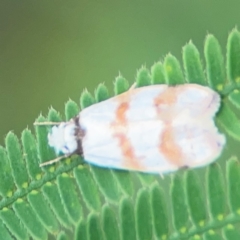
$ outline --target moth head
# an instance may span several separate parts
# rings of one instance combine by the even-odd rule
[[[66,155],[70,155],[77,151],[78,145],[76,137],[76,124],[72,121],[68,122],[63,122],[61,123],[57,126],[53,126],[50,133],[48,135],[48,142],[50,146],[54,148],[57,154],[61,153]]]

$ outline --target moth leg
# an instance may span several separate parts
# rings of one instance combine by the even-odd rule
[[[34,124],[32,125],[39,126],[46,126],[55,125],[59,125],[63,122],[49,122],[51,121],[47,122],[48,121],[44,122],[34,122]]]
[[[136,88],[137,84],[135,81],[128,90],[129,91],[131,91]]]
[[[65,158],[69,158],[68,157],[72,155],[70,154],[66,154],[68,155],[65,155],[58,157],[54,159],[40,164],[39,166],[42,167],[48,165],[50,165],[54,163],[58,162],[63,159]]]

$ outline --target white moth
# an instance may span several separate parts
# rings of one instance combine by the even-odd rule
[[[62,122],[57,126],[53,126],[51,132],[48,136],[49,145],[54,148],[57,154],[62,153],[65,155],[48,162],[42,163],[41,166],[47,165],[59,161],[62,157],[67,157],[73,154],[81,154],[86,162],[103,167],[155,173],[162,173],[171,172],[183,167],[193,168],[206,165],[214,161],[221,153],[225,143],[225,139],[224,135],[220,134],[214,123],[214,117],[220,106],[220,98],[219,94],[207,87],[195,84],[186,84],[175,86],[169,86],[164,84],[131,89],[124,93],[84,109],[74,118],[67,122]]]

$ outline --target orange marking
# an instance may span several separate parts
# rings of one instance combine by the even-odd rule
[[[176,100],[177,90],[176,88],[178,87],[170,87],[168,88],[167,88],[165,92],[162,93],[154,99],[154,105],[157,107],[159,107],[159,105],[164,105],[162,104],[171,105],[175,104]]]
[[[155,106],[158,117],[160,120],[165,122],[166,123],[170,121],[170,123],[172,119],[175,115],[174,109],[174,105],[176,104],[178,92],[179,92],[178,89],[180,89],[176,86],[177,87],[171,87],[167,88],[164,92],[160,93],[154,100],[154,106]]]
[[[122,102],[118,108],[117,107],[116,114],[116,123],[121,124],[126,124],[127,120],[126,119],[126,111],[128,110],[129,106],[130,105],[126,102]]]
[[[168,161],[170,161],[172,164],[176,166],[181,167],[185,166],[183,154],[181,149],[176,143],[174,137],[173,131],[171,127],[172,126],[166,126],[166,128],[163,133],[160,140],[161,142],[159,149],[160,153],[164,155]]]
[[[120,102],[120,103],[116,110],[116,118],[114,122],[111,125],[113,132],[113,138],[117,138],[123,157],[123,163],[122,163],[126,168],[136,170],[140,170],[144,168],[142,167],[140,163],[138,158],[134,155],[134,150],[130,141],[126,136],[128,129],[128,122],[126,118],[126,113],[129,109],[129,104],[130,98],[132,95],[128,92],[125,93],[120,95],[115,98],[116,100]]]
[[[134,151],[129,140],[125,135],[126,134],[120,133],[118,133],[113,136],[116,137],[119,141],[119,145],[121,149],[122,153],[124,157],[123,162],[123,166],[130,169],[139,170],[143,169],[143,167],[139,162],[139,161],[136,157],[134,153]]]

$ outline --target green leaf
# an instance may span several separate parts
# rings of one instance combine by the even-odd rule
[[[135,240],[136,238],[136,230],[134,213],[133,206],[131,200],[127,198],[125,198],[120,201],[120,227],[121,235],[122,239],[130,239]]]
[[[150,85],[151,81],[151,79],[149,71],[144,67],[143,67],[139,69],[137,73],[136,83],[138,87],[141,87]]]
[[[13,195],[14,189],[14,184],[13,177],[11,173],[11,165],[10,167],[9,161],[7,157],[6,151],[4,148],[0,146],[0,160],[1,158],[0,165],[0,170],[1,168],[0,175],[1,180],[0,185],[0,192],[2,196],[6,197],[10,197]]]
[[[88,239],[91,240],[102,240],[103,238],[103,234],[100,224],[100,220],[97,214],[91,213],[88,218],[88,227],[87,231]]]
[[[40,160],[40,163],[44,162],[48,160],[54,159],[55,158],[55,154],[53,150],[49,147],[47,137],[49,131],[47,126],[36,126],[36,135],[38,144],[37,147],[38,152]],[[41,116],[35,121],[38,122],[44,122],[47,120]]]
[[[238,201],[240,197],[240,167],[239,162],[236,157],[233,157],[229,159],[227,163],[227,174],[228,186],[229,202],[232,212],[240,214],[240,202]]]
[[[33,238],[36,239],[42,240],[47,239],[47,234],[46,230],[39,220],[39,219],[31,207],[27,202],[22,199],[19,198],[13,205],[13,208],[16,214],[19,218],[20,219],[24,226]]]
[[[232,224],[228,224],[224,229],[224,233],[225,239],[233,240],[237,240],[240,239],[240,233],[239,229],[236,229]]]
[[[57,218],[58,222],[62,223],[60,224],[67,228],[69,227],[70,229],[70,219],[68,215],[67,215],[61,202],[61,200],[59,192],[56,185],[49,182],[47,182],[43,187],[42,189],[44,196],[51,207],[53,211]]]
[[[153,86],[155,84],[162,84],[166,83],[166,80],[164,68],[163,64],[161,62],[157,62],[159,63],[156,63],[152,66],[151,71],[152,82]]]
[[[204,75],[199,53],[197,49],[191,41],[190,43],[186,45],[183,49],[183,61],[186,74],[186,78],[187,82],[199,84],[204,85],[206,85],[206,81]]]
[[[6,147],[0,146],[0,233],[1,239],[15,239],[19,240],[36,239],[76,239],[92,240],[111,239],[117,240],[158,239],[164,240],[193,239],[215,240],[222,239],[240,239],[239,225],[240,221],[240,156],[239,151],[240,137],[240,34],[235,28],[228,37],[226,57],[226,71],[225,73],[224,59],[218,40],[212,35],[207,35],[204,47],[204,54],[206,62],[206,69],[201,65],[200,53],[192,41],[183,47],[183,67],[173,55],[168,54],[162,62],[155,63],[150,70],[143,66],[137,71],[135,84],[128,82],[123,76],[119,75],[114,83],[114,94],[118,95],[127,91],[130,87],[143,87],[152,84],[163,84],[176,85],[188,82],[205,85],[217,91],[221,96],[220,108],[214,120],[219,131],[225,135],[226,141],[223,152],[213,164],[197,169],[183,169],[163,176],[159,174],[143,173],[105,168],[94,166],[84,161],[83,157],[74,155],[55,164],[43,167],[38,164],[57,158],[56,152],[48,145],[48,135],[51,130],[51,126],[43,126],[37,125],[34,133],[27,129],[22,132],[20,142],[16,135],[11,132],[5,138]],[[79,108],[83,109],[109,98],[108,90],[104,84],[98,84],[94,96],[85,89],[80,98],[80,106],[72,100],[67,100],[64,110],[65,118],[51,107],[47,116],[39,116],[35,121],[42,122],[51,121],[60,123],[64,119],[69,120],[79,114]]]
[[[68,101],[65,105],[65,111],[66,121],[67,121],[76,116],[79,112],[79,108],[77,104],[73,101],[72,100],[68,100]]]
[[[228,38],[227,47],[227,76],[230,81],[231,84],[235,86],[239,86],[240,84],[240,57],[239,59],[240,53],[240,34],[238,30],[236,29],[234,29],[230,34]]]
[[[49,232],[55,234],[60,230],[60,227],[54,215],[49,206],[45,200],[43,196],[39,191],[34,190],[28,194],[28,200],[33,209],[36,213],[37,217],[38,215],[39,220],[42,224],[47,230]]]
[[[114,91],[115,95],[117,95],[127,91],[129,87],[129,84],[127,80],[120,75],[116,78],[114,85]]]
[[[82,196],[85,201],[86,206],[90,209],[99,210],[101,206],[101,201],[97,187],[96,183],[93,178],[91,173],[90,173],[88,168],[81,165],[74,169],[74,175],[76,179],[78,185],[82,194]]]
[[[79,198],[75,189],[75,185],[70,175],[66,173],[62,173],[62,174],[58,176],[57,181],[62,202],[64,206],[64,208],[70,219],[72,220],[73,224],[77,224],[78,221],[82,215],[82,209],[81,205],[79,201]]]
[[[169,85],[173,85],[185,83],[186,82],[184,79],[182,71],[180,65],[179,61],[173,56],[170,54],[168,54],[165,59],[164,61],[165,75],[166,73],[167,82]]]
[[[132,180],[131,173],[128,171],[118,171],[116,175],[116,172],[113,172],[113,174],[117,181],[119,185],[119,186],[123,192],[124,193],[127,195],[132,196],[134,193],[133,178]]]
[[[23,148],[26,164],[28,171],[29,174],[32,180],[40,180],[42,172],[40,167],[39,166],[39,161],[37,149],[37,144],[32,133],[27,129],[22,132],[22,140]]]
[[[219,114],[219,121],[220,123],[231,137],[237,140],[240,140],[240,136],[239,119],[237,115],[236,115],[229,105],[230,104],[225,103],[222,107]]]
[[[87,239],[87,234],[86,223],[82,220],[81,220],[76,228],[75,235],[74,239],[76,240],[81,239]]]
[[[186,172],[185,177],[186,192],[187,194],[188,204],[191,217],[193,222],[197,227],[201,227],[205,226],[207,220],[206,205],[205,207],[204,196],[202,191],[202,187],[199,179],[195,171],[191,170]]]
[[[81,95],[80,99],[80,103],[81,109],[87,108],[88,107],[95,103],[95,101],[91,94],[86,90],[85,89]]]
[[[105,237],[106,240],[112,240],[112,239],[116,240],[120,240],[120,238],[118,224],[115,213],[114,212],[109,205],[104,205],[102,211],[102,216],[103,230]]]
[[[66,233],[62,232],[60,232],[57,237],[57,240],[68,240],[69,239]]]
[[[141,189],[138,193],[136,200],[136,222],[138,239],[141,240],[148,239],[152,239],[152,218],[151,214],[150,203],[149,194],[146,189]]]
[[[240,91],[237,89],[236,89],[229,94],[229,99],[232,104],[239,109],[240,109]]]
[[[28,234],[26,230],[23,226],[23,223],[19,221],[19,220],[14,211],[11,209],[4,207],[5,208],[1,209],[0,214],[1,219],[6,226],[10,231],[13,236],[20,240],[24,240],[29,239],[29,238]]]
[[[213,218],[219,221],[222,221],[226,212],[226,203],[224,195],[224,190],[225,188],[223,179],[223,175],[220,167],[219,164],[215,163],[213,164],[212,164],[208,167],[206,175],[207,177],[206,181],[207,185],[207,189],[209,197],[210,212],[211,212]]]
[[[160,239],[167,239],[167,238],[169,234],[169,221],[167,213],[167,206],[166,201],[163,190],[162,190],[157,182],[154,182],[152,185],[150,190],[151,192],[150,198],[151,198],[150,202],[152,210],[153,222],[155,233],[156,236]]]
[[[204,240],[222,240],[222,238],[217,232],[213,230],[210,230],[206,232],[203,237]]]
[[[23,160],[19,142],[16,136],[11,132],[7,135],[7,136],[5,140],[7,152],[8,152],[8,157],[10,161],[10,165],[13,172],[14,181],[17,186],[19,189],[26,188],[28,185],[28,174],[26,170],[26,166],[24,161]]]
[[[225,82],[226,82],[224,62],[222,53],[220,45],[218,41],[213,35],[209,34],[206,38],[204,48],[204,53],[206,61],[206,72],[208,81],[211,87],[220,92],[224,89]]]
[[[115,179],[111,170],[109,169],[105,169],[92,166],[93,167],[90,167],[92,173],[95,180],[98,184],[99,188],[102,193],[109,201],[118,202],[120,197],[120,193],[118,185]]]
[[[12,240],[12,238],[8,231],[4,225],[3,222],[0,222],[0,228],[1,238],[5,240]]]
[[[108,89],[103,85],[105,84],[99,84],[95,92],[95,98],[97,102],[100,102],[105,100],[109,98]]]
[[[186,196],[184,190],[184,186],[182,177],[178,174],[174,174],[172,179],[170,188],[171,200],[172,200],[173,222],[175,229],[181,234],[185,235],[188,228],[189,216],[187,205],[186,202]]]

